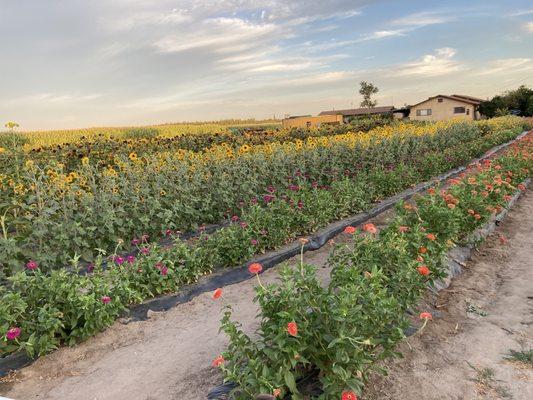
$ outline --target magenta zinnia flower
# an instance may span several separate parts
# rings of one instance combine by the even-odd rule
[[[124,262],[125,261],[123,257],[119,256],[118,257],[114,257],[114,262],[118,265],[122,265]]]
[[[6,334],[6,338],[9,340],[13,340],[20,336],[21,332],[21,329],[18,327],[14,327],[10,329],[9,329]]]
[[[163,276],[167,276],[168,272],[168,267],[164,266],[161,269],[161,275]]]
[[[129,264],[133,264],[135,261],[135,257],[132,255],[130,255],[126,257],[126,259]]]
[[[27,262],[26,267],[28,270],[36,270],[38,267],[38,263],[36,261],[30,260],[31,261]]]
[[[149,254],[150,250],[148,249],[150,248],[144,247],[140,249],[140,252],[145,255]]]
[[[111,301],[111,297],[107,296],[103,296],[101,299],[102,303],[107,304],[109,304]]]

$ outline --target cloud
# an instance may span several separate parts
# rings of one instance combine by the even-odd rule
[[[392,25],[411,27],[420,27],[430,25],[440,24],[452,21],[456,19],[456,17],[442,12],[429,12],[421,12],[415,13],[396,19],[391,22]]]
[[[483,75],[509,75],[507,76],[522,74],[533,73],[533,59],[529,58],[508,58],[506,59],[499,59],[489,62],[487,66],[479,70],[478,74]]]
[[[513,17],[528,15],[533,14],[533,8],[529,8],[531,9],[527,9],[519,10],[515,11],[508,14],[506,16]]]
[[[182,33],[168,36],[154,43],[154,45],[160,52],[167,53],[176,53],[190,50],[200,48],[210,47],[217,52],[222,53],[241,48],[244,49],[253,47],[257,44],[254,41],[268,39],[274,33],[281,33],[280,28],[273,24],[269,23],[265,23],[255,24],[245,20],[237,18],[230,18],[220,17],[206,20],[202,23],[191,33]]]
[[[533,21],[531,21],[524,24],[524,29],[528,32],[533,33]]]
[[[398,65],[395,69],[398,76],[407,76],[412,75],[428,77],[433,77],[440,76],[463,70],[467,67],[454,59],[456,52],[456,50],[452,48],[446,47],[444,48],[436,49],[434,54],[429,54],[425,55],[419,60]]]

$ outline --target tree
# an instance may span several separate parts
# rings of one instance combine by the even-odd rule
[[[377,101],[371,99],[371,96],[379,91],[378,87],[371,83],[364,81],[360,81],[360,87],[359,92],[363,97],[363,101],[359,104],[363,108],[372,108],[377,105]]]
[[[6,129],[7,127],[10,131],[14,131],[14,129],[19,127],[19,124],[15,122],[11,121],[7,122],[5,125]]]
[[[533,116],[533,90],[523,85],[514,90],[509,90],[501,95],[497,95],[488,101],[482,102],[479,109],[481,114],[487,117],[491,117],[508,114],[512,112],[516,112],[521,116]]]

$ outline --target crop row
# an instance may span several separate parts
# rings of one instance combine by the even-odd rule
[[[318,129],[291,129],[287,130],[271,129],[228,129],[220,127],[207,132],[195,125],[195,129],[172,135],[163,133],[162,129],[150,128],[139,128],[126,131],[112,129],[108,132],[83,136],[75,136],[76,140],[45,146],[35,146],[22,134],[16,134],[10,139],[10,135],[0,136],[0,147],[24,152],[22,157],[9,157],[10,163],[17,162],[22,163],[26,160],[30,159],[38,164],[46,163],[53,159],[65,165],[64,170],[68,172],[72,171],[79,167],[86,156],[94,163],[103,167],[116,165],[115,161],[117,156],[128,158],[132,153],[138,158],[161,152],[173,152],[181,149],[197,152],[215,145],[225,144],[233,149],[238,149],[244,146],[250,146],[275,142],[303,140],[309,137],[330,136],[351,132],[367,131],[373,128],[393,123],[390,119],[371,118],[367,122],[361,121],[357,123],[332,127],[325,127]],[[61,136],[61,133],[55,133],[54,136]]]
[[[366,133],[309,138],[304,141],[263,144],[235,151],[226,145],[214,146],[204,152],[181,151],[154,155],[146,158],[121,159],[116,167],[101,169],[86,158],[78,170],[66,173],[62,165],[54,161],[44,166],[28,160],[9,177],[0,178],[0,222],[3,232],[0,242],[0,264],[3,276],[9,276],[29,260],[37,261],[44,270],[66,265],[74,258],[93,263],[100,252],[109,253],[120,243],[123,251],[131,250],[139,239],[158,238],[161,234],[189,230],[236,217],[250,226],[249,230],[235,232],[234,226],[220,232],[214,240],[221,240],[220,247],[234,247],[232,235],[243,236],[239,250],[229,251],[217,265],[226,265],[260,251],[280,245],[295,236],[320,226],[332,220],[361,210],[368,204],[463,163],[495,145],[515,137],[524,127],[520,118],[507,118],[485,123],[442,123],[424,126],[402,125],[378,128]]]
[[[399,204],[391,224],[379,232],[373,224],[365,224],[360,231],[353,227],[346,228],[345,235],[353,235],[352,244],[338,246],[329,259],[331,278],[327,286],[323,285],[316,272],[316,267],[304,264],[303,258],[298,268],[282,268],[280,283],[256,286],[256,300],[260,308],[258,329],[249,337],[231,317],[231,306],[227,305],[221,328],[230,338],[228,350],[214,359],[213,365],[221,368],[226,380],[236,384],[230,399],[251,399],[261,393],[273,395],[278,398],[341,399],[357,399],[370,373],[376,370],[384,372],[381,361],[398,355],[396,345],[406,337],[404,333],[410,324],[407,312],[414,308],[427,287],[446,275],[446,255],[451,247],[466,240],[467,235],[486,222],[492,215],[501,211],[517,189],[526,190],[520,182],[530,175],[533,165],[533,138],[531,134],[506,155],[473,167],[459,178],[450,180],[448,188],[431,188],[427,195],[416,198],[415,205]],[[423,309],[416,317],[421,319],[421,330],[433,315]],[[216,301],[223,301],[221,288],[212,294]],[[256,264],[249,267],[252,274],[260,272],[262,267]],[[312,393],[304,391],[310,387],[314,389]],[[305,381],[306,385],[298,386],[299,381]],[[309,384],[313,378],[318,385]]]
[[[47,271],[38,260],[27,261],[24,271],[15,273],[9,280],[9,284],[0,291],[0,334],[8,333],[12,328],[20,329],[16,342],[5,336],[2,351],[8,353],[20,348],[31,354],[44,354],[63,343],[73,344],[90,336],[107,326],[130,304],[164,293],[177,292],[180,288],[217,268],[235,265],[264,250],[278,246],[297,236],[364,207],[369,200],[385,197],[421,180],[426,175],[441,172],[479,154],[493,143],[500,143],[515,134],[511,131],[501,131],[467,141],[458,137],[454,146],[415,158],[416,164],[400,162],[388,169],[369,170],[357,180],[347,175],[333,181],[330,186],[321,187],[299,175],[286,189],[267,188],[267,193],[232,218],[232,224],[211,234],[203,234],[193,241],[183,242],[177,237],[172,246],[149,245],[147,237],[138,237],[132,242],[139,250],[138,256],[120,256],[118,245],[110,257],[99,251],[86,274],[75,274],[62,269]],[[440,139],[451,142],[455,136],[451,135]],[[103,260],[109,261],[110,266],[104,271]],[[414,141],[408,146],[412,150],[418,142]],[[525,174],[516,172],[516,180]],[[72,267],[80,268],[75,259]]]

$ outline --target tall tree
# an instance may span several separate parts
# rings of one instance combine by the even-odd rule
[[[377,101],[371,99],[373,95],[379,92],[379,88],[372,83],[364,81],[360,81],[360,87],[359,92],[363,97],[363,101],[359,104],[363,108],[372,108],[377,105]]]

